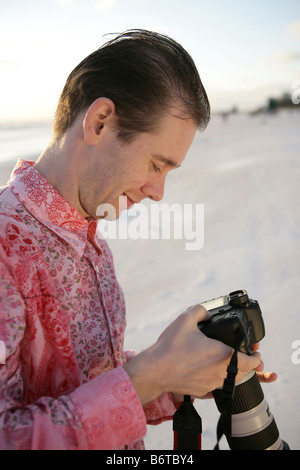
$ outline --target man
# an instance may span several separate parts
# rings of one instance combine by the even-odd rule
[[[196,323],[209,317],[207,313],[199,304],[189,308],[166,329],[155,344],[138,355],[122,350],[125,325],[125,308],[122,291],[116,280],[111,253],[105,241],[98,236],[96,229],[97,209],[103,204],[112,204],[118,217],[119,197],[125,197],[127,208],[146,197],[158,201],[163,197],[165,178],[168,172],[182,164],[197,129],[205,128],[209,120],[209,102],[192,59],[179,44],[164,35],[136,29],[120,35],[83,60],[69,76],[59,101],[53,127],[53,138],[36,163],[19,161],[8,184],[0,193],[0,337],[6,346],[6,364],[0,366],[0,446],[5,449],[142,449],[147,422],[154,424],[171,418],[184,393],[201,398],[223,383],[232,350],[220,342],[206,338],[197,327]],[[260,355],[256,350],[251,357],[239,353],[239,378],[255,367],[265,381],[273,381],[274,375],[263,374]]]

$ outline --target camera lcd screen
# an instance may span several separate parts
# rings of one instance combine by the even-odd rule
[[[219,308],[225,305],[228,305],[228,295],[224,296],[222,296],[218,298],[208,301],[201,303],[205,308],[207,310],[212,310],[216,308]]]

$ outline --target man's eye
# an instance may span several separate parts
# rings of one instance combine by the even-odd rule
[[[159,172],[162,170],[153,162],[152,164],[154,171],[158,173]]]

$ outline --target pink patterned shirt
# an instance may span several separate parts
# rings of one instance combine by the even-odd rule
[[[97,235],[95,220],[87,221],[57,193],[53,187],[34,169],[33,162],[19,161],[7,186],[0,189],[0,338],[6,345],[6,364],[0,364],[0,449],[144,449],[142,438],[146,432],[146,423],[155,424],[172,417],[176,407],[167,393],[143,408],[123,366],[130,357],[130,352],[124,352],[125,308],[123,293],[116,279],[112,256],[106,242]]]

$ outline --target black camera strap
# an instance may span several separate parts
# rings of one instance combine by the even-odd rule
[[[242,343],[244,339],[244,333],[242,329],[240,329],[237,336],[237,343],[233,353],[229,364],[227,370],[227,376],[223,383],[222,394],[223,410],[220,416],[217,427],[217,443],[214,450],[219,450],[219,442],[223,435],[226,434],[231,435],[231,415],[232,401],[234,397],[235,387],[235,379],[238,372],[238,352]]]
[[[183,402],[175,413],[173,417],[174,445],[174,450],[201,450],[201,444],[202,422],[201,418],[194,407],[190,396],[185,395]],[[222,391],[222,400],[224,406],[217,425],[217,443],[213,450],[219,450],[219,442],[224,434],[231,434],[231,414],[232,400],[234,396],[235,388],[235,379],[238,372],[238,352],[245,337],[242,329],[240,329],[237,335],[237,343],[227,369],[227,375],[224,381]]]
[[[201,418],[194,407],[190,396],[186,395],[185,394],[183,403],[180,406],[175,413],[173,417],[174,445],[174,450],[201,450],[201,444],[202,422]]]

